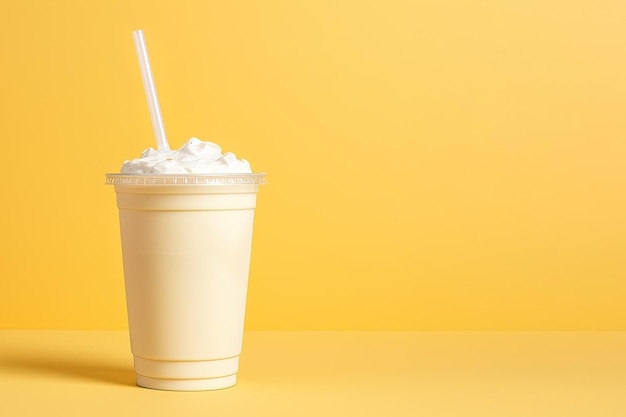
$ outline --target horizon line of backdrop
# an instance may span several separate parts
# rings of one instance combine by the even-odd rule
[[[616,1],[514,0],[494,2],[459,0],[294,2],[285,0],[229,2],[184,0],[177,2],[31,0],[0,5],[0,124],[3,130],[3,178],[0,315],[1,329],[123,329],[127,327],[117,211],[113,189],[104,185],[104,175],[155,143],[130,32],[144,29],[170,143],[177,148],[191,136],[214,141],[269,175],[258,196],[246,320],[246,329],[327,329],[626,330],[626,192],[626,24],[626,3]]]

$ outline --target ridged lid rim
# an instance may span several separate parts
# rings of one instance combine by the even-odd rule
[[[106,178],[105,185],[131,185],[152,186],[175,185],[187,185],[191,186],[198,185],[209,185],[213,186],[228,185],[255,184],[266,184],[265,173],[229,173],[225,174],[106,174]]]

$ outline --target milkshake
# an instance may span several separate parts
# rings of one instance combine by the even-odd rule
[[[254,212],[259,185],[265,183],[265,173],[253,174],[248,161],[237,159],[233,153],[223,153],[218,145],[192,138],[177,150],[145,150],[141,157],[124,162],[120,174],[107,174],[107,184],[114,184],[119,212],[123,261],[131,345],[138,385],[148,388],[171,390],[207,390],[225,388],[235,385],[241,351],[252,238]]]

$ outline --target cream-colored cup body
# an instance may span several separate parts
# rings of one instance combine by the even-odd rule
[[[129,327],[138,385],[150,388],[172,390],[202,390],[226,388],[235,384],[242,343],[254,213],[258,184],[202,185],[135,185],[115,184],[119,211]]]

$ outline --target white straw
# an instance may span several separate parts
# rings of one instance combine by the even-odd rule
[[[142,30],[133,31],[133,37],[135,45],[148,104],[157,145],[157,150],[170,150],[165,131],[156,90],[149,59],[144,36]]]

